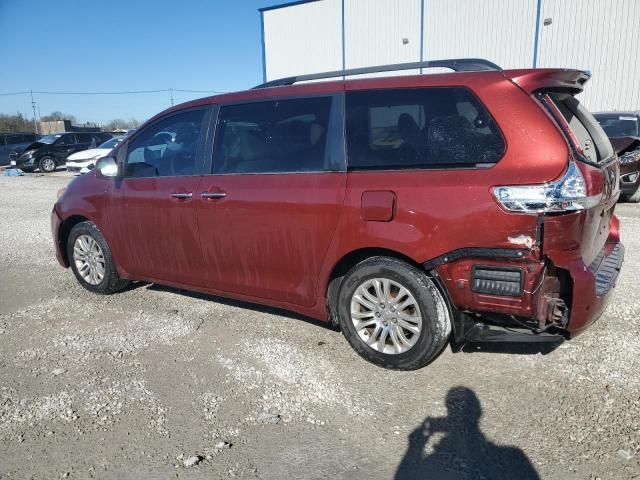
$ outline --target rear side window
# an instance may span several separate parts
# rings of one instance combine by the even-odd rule
[[[567,93],[550,93],[549,97],[563,117],[578,144],[576,145],[589,160],[594,163],[598,163],[611,157],[615,153],[605,132],[591,113],[574,97]]]
[[[332,170],[331,161],[327,146],[330,120],[332,97],[313,97],[311,98],[291,99],[222,106],[219,114],[214,148],[213,173],[245,173],[314,172]]]
[[[78,143],[89,143],[92,141],[92,137],[91,134],[85,133],[77,133],[76,135]]]
[[[350,169],[402,169],[456,167],[480,167],[494,165],[505,152],[505,142],[491,115],[473,94],[466,89],[459,87],[434,87],[417,89],[392,89],[351,92],[346,94],[348,160]]]

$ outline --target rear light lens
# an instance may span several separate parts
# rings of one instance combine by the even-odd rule
[[[574,161],[570,161],[569,166],[563,177],[556,181],[539,185],[515,186],[499,186],[493,188],[493,194],[497,201],[506,209],[514,212],[537,213],[569,212],[587,209],[598,204],[601,196],[588,197],[586,184],[582,174]]]

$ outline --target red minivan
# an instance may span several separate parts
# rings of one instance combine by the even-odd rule
[[[52,229],[59,262],[72,270],[82,286],[95,293],[114,293],[136,279],[279,307],[337,324],[353,348],[364,358],[386,368],[409,370],[425,366],[449,344],[455,349],[468,342],[560,341],[574,337],[596,320],[604,310],[621,267],[624,253],[614,208],[619,195],[619,166],[607,136],[576,97],[590,77],[587,72],[558,69],[503,70],[484,59],[458,59],[332,72],[276,80],[250,90],[201,99],[170,108],[151,119],[99,163],[94,172],[76,178],[60,194],[52,214]],[[434,67],[451,68],[453,73],[346,79],[364,73]],[[305,82],[338,77],[339,81]]]

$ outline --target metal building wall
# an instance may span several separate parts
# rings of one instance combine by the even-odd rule
[[[425,59],[472,57],[486,58],[505,68],[528,68],[532,66],[534,52],[537,0],[425,0],[424,19],[424,53]]]
[[[323,0],[315,2],[300,3],[287,7],[262,10],[263,38],[265,51],[264,60],[264,72],[266,79],[280,78],[297,74],[339,70],[343,67],[342,48],[342,0]]]
[[[591,111],[640,109],[640,0],[542,0],[538,66],[543,67],[565,67],[591,70],[593,75],[580,98]],[[551,25],[543,26],[545,18],[551,19]]]
[[[580,99],[593,111],[640,109],[640,0],[318,0],[295,3],[287,7],[263,10],[266,78],[270,79],[300,74],[393,63],[446,58],[471,57],[487,58],[506,68],[557,67],[587,69],[594,75]],[[551,19],[551,24],[544,26],[545,19]]]
[[[350,0],[345,2],[345,60],[346,68],[353,68],[377,65],[420,61],[421,50],[421,0]]]

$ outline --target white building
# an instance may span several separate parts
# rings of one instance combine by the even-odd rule
[[[582,100],[592,111],[640,109],[640,0],[303,0],[261,9],[263,48],[263,72],[265,81],[288,76],[378,65],[452,58],[477,57],[488,59],[506,68],[554,67],[575,68],[592,71],[593,76],[582,95]]]

